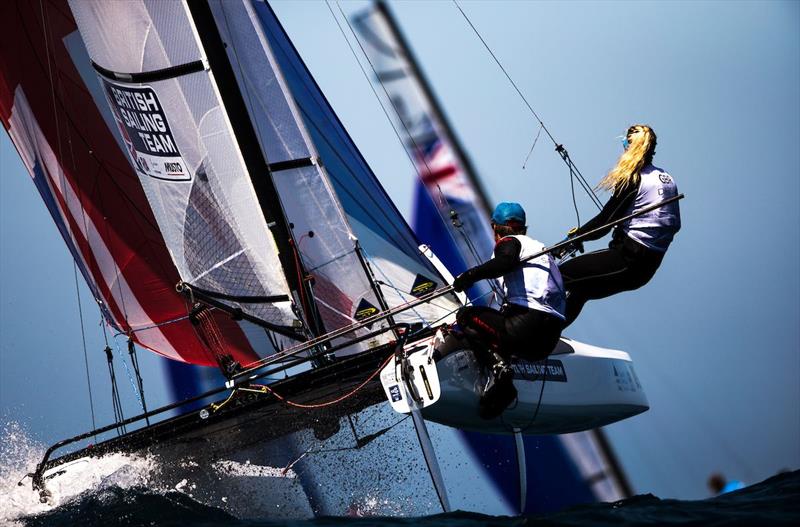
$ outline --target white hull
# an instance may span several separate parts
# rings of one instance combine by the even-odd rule
[[[603,426],[641,413],[649,409],[648,401],[634,370],[633,364],[628,353],[601,348],[563,338],[554,352],[548,358],[546,363],[521,361],[514,364],[514,384],[518,393],[517,401],[497,418],[490,420],[481,419],[478,413],[480,387],[485,384],[486,376],[477,364],[471,351],[463,350],[448,355],[436,363],[441,393],[439,400],[422,409],[423,416],[428,420],[458,428],[488,433],[512,434],[516,429],[525,434],[562,434],[587,430]],[[415,353],[427,353],[423,350]]]

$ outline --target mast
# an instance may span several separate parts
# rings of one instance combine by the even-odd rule
[[[218,87],[221,98],[234,130],[234,135],[240,148],[260,206],[279,250],[279,258],[290,289],[311,299],[312,291],[305,279],[308,275],[299,258],[295,258],[295,241],[273,181],[270,165],[259,145],[259,141],[248,114],[247,109],[225,50],[226,46],[219,32],[208,2],[204,0],[188,0],[187,5]],[[310,312],[305,313],[305,321],[314,335],[324,334],[324,329],[317,324],[320,319],[313,302],[307,305]]]

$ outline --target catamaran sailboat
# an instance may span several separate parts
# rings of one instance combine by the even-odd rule
[[[571,432],[600,426],[647,410],[647,402],[628,355],[564,339],[549,360],[515,365],[519,403],[492,423],[478,420],[476,385],[483,375],[467,349],[435,363],[429,359],[438,326],[451,322],[464,300],[451,290],[452,275],[427,246],[421,246],[334,113],[268,4],[259,1],[103,2],[53,0],[37,7],[21,1],[3,8],[29,42],[29,50],[21,53],[11,32],[2,36],[0,116],[109,325],[138,345],[170,359],[219,368],[228,381],[215,390],[51,445],[31,479],[44,500],[60,478],[74,477],[95,456],[117,451],[147,453],[161,460],[154,482],[166,489],[192,480],[195,498],[243,517],[290,517],[347,512],[349,503],[377,480],[400,514],[423,514],[453,507],[436,453],[436,431],[430,433],[423,417],[452,427],[515,435]],[[318,453],[311,478],[328,483],[317,493],[297,484],[299,461]],[[395,444],[390,432],[410,414],[421,448]],[[422,500],[415,486],[393,485],[411,474],[424,474],[435,490]],[[147,425],[78,450],[60,453],[88,439],[147,421]],[[216,402],[168,419],[165,414],[215,396]]]

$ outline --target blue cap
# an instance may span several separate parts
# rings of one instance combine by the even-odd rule
[[[491,218],[492,222],[499,225],[508,225],[513,224],[521,226],[524,226],[526,222],[526,215],[524,210],[520,204],[513,202],[502,202],[496,206]]]

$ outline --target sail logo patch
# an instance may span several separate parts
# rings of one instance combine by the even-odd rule
[[[356,310],[353,318],[357,321],[361,321],[370,317],[378,313],[379,309],[366,300],[367,299],[362,298]],[[370,328],[370,325],[366,326]]]
[[[108,101],[129,155],[137,172],[158,179],[172,181],[187,181],[192,178],[179,151],[162,106],[153,89],[148,86],[124,86],[101,79]]]
[[[435,290],[437,286],[437,283],[420,274],[417,274],[414,282],[411,289],[410,294],[418,298],[419,298]]]
[[[546,382],[567,382],[566,372],[562,362],[558,360],[548,359],[544,361],[534,362],[521,361],[513,365],[514,372],[518,378],[533,381],[546,379]]]

